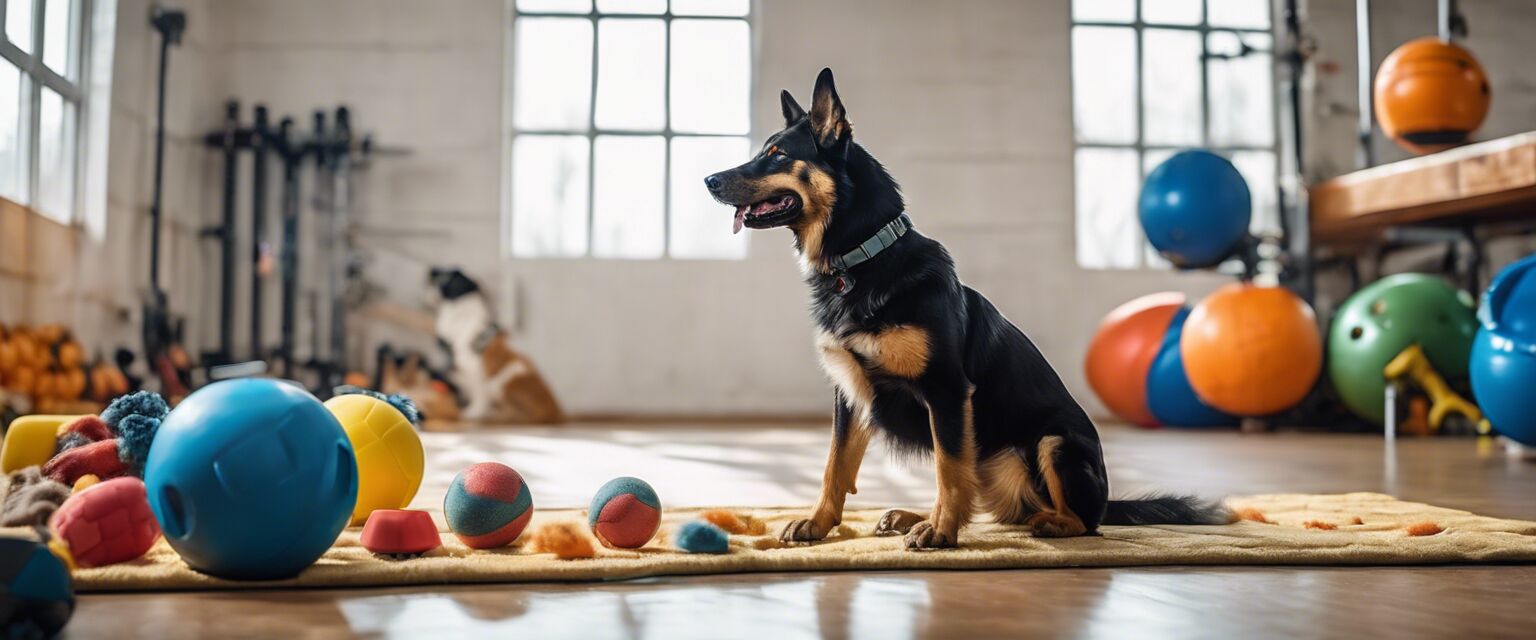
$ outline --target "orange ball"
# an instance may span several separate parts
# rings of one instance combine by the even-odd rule
[[[1163,292],[1140,297],[1116,308],[1102,321],[1090,343],[1085,362],[1085,372],[1090,386],[1103,403],[1116,415],[1132,423],[1146,427],[1158,426],[1146,401],[1146,377],[1173,317],[1185,304],[1185,295],[1177,292]]]
[[[1469,51],[1455,44],[1430,36],[1410,41],[1392,52],[1379,68],[1374,85],[1375,114],[1384,132],[1406,150],[1420,154],[1431,153],[1464,143],[1482,123],[1490,108],[1491,90],[1487,77],[1481,65]]]
[[[1183,327],[1179,345],[1189,381],[1197,395],[1210,406],[1235,415],[1260,416],[1276,413],[1294,406],[1307,395],[1320,375],[1323,357],[1322,338],[1312,308],[1288,290],[1236,282],[1219,289],[1193,308]]]

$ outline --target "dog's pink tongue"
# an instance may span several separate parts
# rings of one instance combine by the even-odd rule
[[[733,227],[733,235],[738,233],[742,230],[746,213],[749,206],[743,205],[737,207],[734,218]]]

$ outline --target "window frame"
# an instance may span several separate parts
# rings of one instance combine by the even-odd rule
[[[591,9],[584,13],[518,10],[516,0],[506,0],[505,87],[503,93],[504,110],[502,229],[503,254],[514,260],[689,261],[744,261],[750,253],[750,243],[746,243],[740,255],[731,257],[674,256],[673,223],[672,155],[673,141],[680,138],[745,140],[750,148],[756,113],[753,103],[758,81],[756,39],[757,0],[749,0],[746,16],[674,14],[671,0],[667,0],[665,10],[658,13],[605,12],[598,9],[599,0],[591,0]],[[583,137],[587,145],[587,186],[585,248],[577,255],[518,255],[513,248],[513,237],[517,232],[513,220],[513,147],[521,135]],[[736,21],[746,23],[748,30],[748,64],[747,131],[740,134],[676,132],[672,125],[671,98],[673,20]],[[585,128],[519,128],[515,122],[513,93],[516,89],[517,21],[523,18],[585,19],[591,24],[592,34],[587,122]],[[661,226],[661,254],[647,257],[603,256],[594,254],[597,184],[596,161],[597,138],[605,136],[662,138],[663,200]],[[597,123],[598,78],[601,44],[600,21],[609,20],[655,20],[663,23],[664,42],[662,60],[662,100],[663,126],[658,130],[614,129],[600,128]]]
[[[42,216],[66,225],[72,225],[80,220],[84,164],[86,95],[81,81],[86,75],[86,61],[89,55],[88,24],[93,11],[92,0],[76,0],[71,3],[74,13],[70,18],[73,50],[65,73],[73,73],[77,80],[71,81],[45,64],[43,58],[47,50],[46,34],[47,0],[0,0],[0,58],[17,68],[22,79],[19,129],[25,149],[22,163],[24,171],[22,204]],[[43,211],[36,205],[40,189],[41,105],[44,87],[58,94],[66,105],[72,105],[74,138],[70,161],[74,166],[68,211],[60,212]],[[11,42],[4,26],[11,7],[25,2],[32,5],[32,52],[25,51]]]
[[[1269,20],[1268,28],[1236,27],[1213,27],[1210,23],[1210,4],[1220,0],[1200,0],[1200,20],[1195,25],[1148,22],[1143,19],[1143,0],[1132,0],[1132,19],[1128,22],[1097,20],[1080,20],[1071,14],[1074,0],[1069,0],[1069,70],[1074,52],[1071,47],[1072,35],[1080,27],[1131,29],[1135,36],[1134,57],[1135,139],[1133,143],[1084,142],[1078,139],[1076,131],[1076,87],[1072,89],[1073,111],[1073,154],[1075,175],[1075,158],[1079,149],[1135,150],[1140,174],[1138,183],[1143,183],[1153,168],[1146,165],[1148,153],[1174,153],[1189,149],[1205,149],[1230,160],[1234,153],[1250,152],[1271,153],[1275,159],[1276,207],[1282,202],[1277,195],[1280,187],[1282,136],[1280,91],[1270,91],[1271,143],[1267,146],[1247,144],[1212,144],[1212,132],[1210,72],[1211,64],[1221,60],[1210,57],[1210,36],[1214,33],[1233,33],[1241,40],[1244,36],[1263,35],[1271,41],[1268,49],[1255,48],[1271,57],[1270,86],[1275,87],[1275,44],[1278,40],[1274,0],[1264,0]],[[1145,34],[1148,29],[1182,31],[1200,34],[1200,69],[1201,143],[1195,145],[1147,144],[1146,103],[1144,90]],[[1144,249],[1133,267],[1083,266],[1074,240],[1074,258],[1080,268],[1100,271],[1165,269],[1171,266],[1159,256],[1140,233]],[[1074,192],[1073,212],[1075,229],[1079,213]]]

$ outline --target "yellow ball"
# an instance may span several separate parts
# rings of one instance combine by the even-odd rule
[[[358,495],[350,523],[354,526],[363,524],[375,509],[404,509],[412,501],[422,481],[424,469],[424,453],[421,441],[415,429],[406,416],[385,401],[361,394],[348,394],[332,398],[324,404],[338,419],[352,444],[356,457],[359,476]]]

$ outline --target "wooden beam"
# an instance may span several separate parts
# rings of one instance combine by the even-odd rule
[[[1321,244],[1358,242],[1377,236],[1388,227],[1407,224],[1452,225],[1513,217],[1536,217],[1536,132],[1529,132],[1350,173],[1313,186],[1310,191],[1313,240]]]

